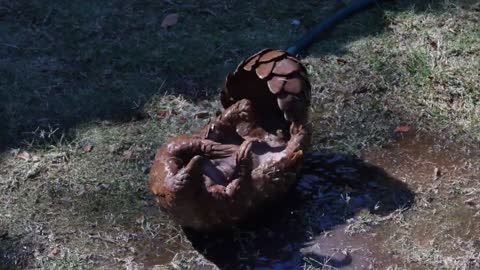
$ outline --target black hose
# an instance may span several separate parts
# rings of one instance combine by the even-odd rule
[[[287,53],[288,52],[293,55],[296,55],[304,50],[312,44],[318,36],[342,20],[357,12],[358,12],[366,8],[377,1],[374,0],[357,0],[355,1],[339,11],[334,15],[328,18],[321,23],[316,26],[307,33],[292,46],[287,49]]]

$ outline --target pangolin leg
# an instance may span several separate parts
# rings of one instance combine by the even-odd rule
[[[233,175],[234,179],[226,186],[225,192],[228,196],[232,197],[240,187],[240,185],[244,185],[249,183],[251,178],[251,174],[253,167],[253,159],[251,150],[253,145],[254,141],[248,140],[242,143],[238,150],[236,154],[236,170]]]
[[[242,123],[242,131],[250,130],[255,125],[254,116],[252,105],[250,100],[244,99],[237,102],[228,108],[219,116],[211,123],[206,126],[201,132],[203,138],[207,139],[211,139],[217,141],[237,133],[238,127]]]
[[[187,165],[178,171],[178,173],[171,176],[170,177],[169,181],[171,181],[172,188],[179,190],[191,190],[195,189],[200,186],[202,174],[201,168],[204,157],[197,155],[192,158]]]
[[[254,120],[254,115],[252,106],[251,101],[246,99],[242,99],[231,106],[216,120],[228,123],[231,125],[235,125],[241,122],[250,122]]]

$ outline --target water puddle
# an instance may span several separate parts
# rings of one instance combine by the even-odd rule
[[[137,240],[134,245],[134,261],[142,267],[140,268],[150,269],[157,265],[168,265],[175,257],[180,252],[188,251],[189,246],[181,229],[172,224],[171,227],[165,227],[168,223],[159,225],[162,227],[152,228],[148,220],[150,218],[154,218],[162,215],[161,211],[155,201],[153,199],[148,201],[148,205],[144,211],[144,216],[139,217],[144,232],[149,232],[147,235]],[[139,232],[138,235],[143,235],[146,233]]]
[[[408,184],[417,194],[422,194],[421,199],[417,201],[419,211],[409,216],[411,220],[410,241],[415,243],[418,248],[437,251],[443,257],[460,258],[469,252],[465,247],[475,243],[480,243],[480,187],[479,183],[480,175],[480,148],[469,148],[461,149],[458,145],[444,144],[422,134],[415,134],[401,138],[385,149],[372,151],[364,154],[363,159],[382,167],[386,169],[393,176]]]
[[[479,167],[480,149],[460,149],[460,147],[453,145],[446,145],[436,141],[432,138],[419,134],[399,138],[396,142],[383,149],[376,150],[365,153],[362,157],[365,161],[376,165],[383,168],[393,176],[398,178],[415,188],[422,188],[422,186],[438,186],[441,184],[444,186],[456,180],[474,180],[478,179]]]
[[[310,243],[308,243],[309,246],[301,250],[310,264],[318,266],[329,266],[341,269],[383,269],[395,263],[396,261],[392,254],[384,249],[381,244],[385,240],[377,233],[367,233],[352,235],[346,234],[347,226],[338,226],[331,231],[326,232],[317,237]]]

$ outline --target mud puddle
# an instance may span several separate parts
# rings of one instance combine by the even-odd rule
[[[332,230],[321,234],[315,238],[312,242],[308,243],[308,247],[302,249],[301,251],[305,256],[305,260],[312,265],[327,267],[332,267],[340,269],[383,269],[389,266],[401,263],[392,255],[394,254],[383,248],[381,244],[385,239],[377,233],[368,232],[361,234],[351,235],[347,232],[349,227],[342,225],[336,227]]]
[[[404,256],[410,256],[412,261],[424,261],[430,267],[424,267],[419,269],[438,268],[443,268],[446,263],[450,268],[463,269],[478,269],[480,265],[480,204],[480,148],[471,148],[439,142],[430,137],[418,134],[403,137],[385,149],[373,151],[364,154],[363,159],[384,168],[393,176],[405,182],[418,195],[414,209],[405,213],[408,221],[406,228],[395,230],[391,225],[384,234],[393,235],[400,231],[398,239],[391,242],[396,242],[396,247]],[[415,252],[407,250],[415,249]]]
[[[409,261],[397,250],[390,245],[397,229],[396,221],[402,219],[415,209],[414,201],[422,203],[432,198],[440,204],[450,202],[451,206],[440,208],[431,216],[427,213],[411,226],[410,238],[418,242],[431,242],[436,224],[450,222],[458,224],[449,235],[459,234],[462,239],[468,240],[480,236],[480,219],[474,216],[477,210],[464,202],[464,198],[477,198],[479,193],[469,189],[478,174],[474,162],[476,153],[469,153],[435,144],[433,139],[417,136],[401,137],[397,142],[383,149],[363,153],[361,158],[343,155],[315,152],[310,154],[301,179],[295,191],[277,205],[253,219],[252,223],[243,225],[228,232],[213,234],[203,234],[185,230],[186,234],[196,250],[221,269],[300,269],[310,266],[326,269],[383,269],[397,266],[412,269],[427,269],[418,262]],[[459,200],[457,192],[466,187],[464,196]],[[145,265],[154,265],[146,261]]]
[[[173,226],[169,228],[165,229],[161,227],[152,228],[149,219],[162,215],[161,211],[153,198],[148,200],[148,204],[144,211],[143,215],[138,218],[137,223],[141,223],[143,232],[139,230],[138,235],[143,236],[136,240],[133,246],[133,251],[135,255],[131,258],[135,261],[137,268],[151,269],[157,265],[166,265],[173,261],[176,255],[183,252],[188,252],[190,246],[185,238],[182,230],[177,226]],[[165,224],[160,224],[160,226],[165,226]],[[148,232],[146,236],[144,234]]]
[[[392,262],[392,256],[374,241],[377,237],[373,233],[365,234],[355,233],[351,228],[356,215],[363,214],[389,217],[401,209],[408,208],[413,200],[413,195],[403,183],[391,177],[383,170],[354,157],[332,154],[312,153],[308,161],[308,165],[296,190],[280,204],[258,217],[255,224],[248,224],[228,233],[211,235],[186,232],[194,247],[222,269],[298,269],[305,265],[345,269],[365,269],[383,266],[385,261]]]

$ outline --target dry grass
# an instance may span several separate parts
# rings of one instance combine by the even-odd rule
[[[341,143],[349,150],[355,152],[371,145],[383,144],[389,140],[389,134],[396,126],[406,124],[435,136],[477,145],[480,140],[480,90],[479,62],[480,49],[478,42],[480,35],[478,27],[478,11],[447,2],[440,10],[430,9],[420,12],[412,6],[401,12],[386,11],[384,15],[387,30],[374,36],[352,42],[347,46],[348,52],[320,57],[307,57],[305,61],[310,69],[313,79],[315,90],[314,120],[318,127],[319,140],[330,141],[335,145]]]
[[[263,47],[286,47],[309,27],[349,1],[315,1],[168,1],[4,1],[0,1],[0,149],[0,268],[88,269],[93,268],[150,268],[156,265],[178,269],[207,264],[199,253],[192,253],[192,246],[181,229],[170,221],[156,206],[146,187],[149,167],[156,150],[170,136],[197,128],[209,119],[199,119],[206,111],[211,118],[220,107],[215,97],[224,76],[243,58]],[[408,124],[416,131],[440,139],[455,142],[466,163],[474,164],[466,172],[442,181],[434,188],[435,183],[427,182],[430,188],[421,188],[427,176],[409,177],[408,170],[391,171],[394,177],[408,183],[416,192],[415,206],[386,220],[375,214],[358,214],[348,227],[349,232],[360,234],[380,228],[391,233],[387,248],[393,249],[402,262],[398,267],[473,269],[480,264],[480,229],[474,223],[468,233],[456,221],[470,222],[478,220],[479,191],[477,154],[467,153],[480,144],[480,56],[479,7],[477,1],[395,1],[386,3],[350,19],[313,46],[304,60],[312,80],[313,90],[312,121],[315,127],[315,150],[360,154],[378,151],[398,138],[393,131],[397,126]],[[163,15],[173,12],[180,13],[180,23],[167,31],[160,26]],[[293,18],[301,21],[301,27],[290,25]],[[471,210],[464,210],[466,200],[472,200]],[[22,150],[31,154],[28,158],[18,158]],[[422,233],[435,241],[419,239]],[[315,268],[314,263],[306,263],[305,269]],[[93,146],[92,151],[86,151],[85,145]]]

